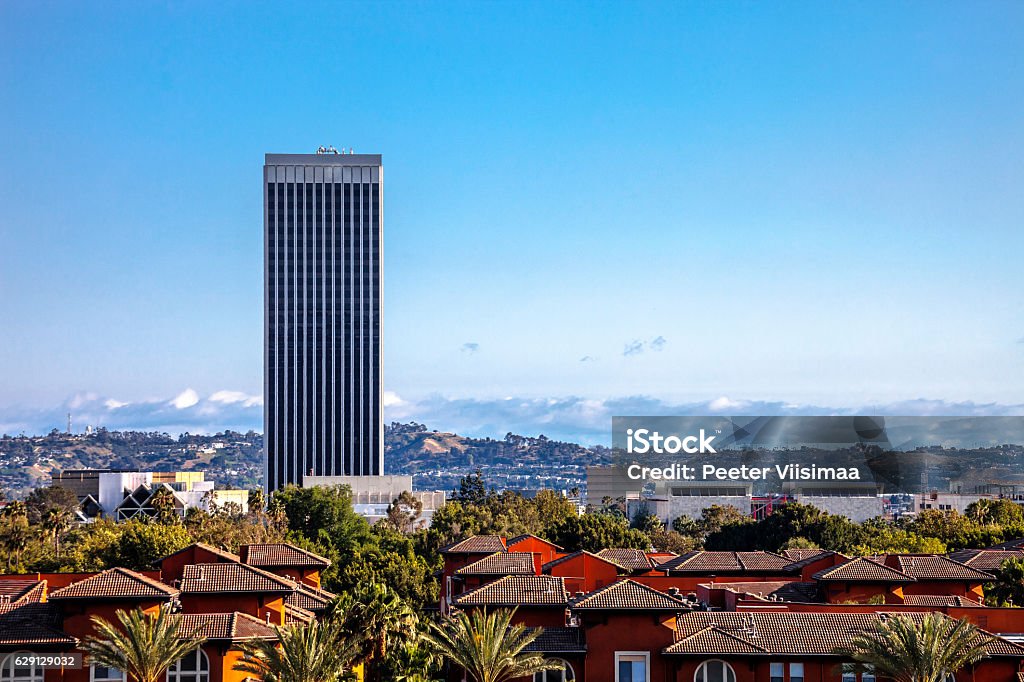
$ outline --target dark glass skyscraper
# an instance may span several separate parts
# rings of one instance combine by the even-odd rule
[[[265,295],[264,328],[265,486],[270,492],[290,483],[301,485],[305,476],[375,476],[383,473],[383,439],[381,357],[382,306],[381,293],[383,174],[380,155],[330,154],[267,154],[264,169]]]

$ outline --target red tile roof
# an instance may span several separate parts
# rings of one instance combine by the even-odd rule
[[[991,574],[953,560],[944,556],[928,555],[895,555],[896,566],[904,573],[919,580],[927,580],[988,581],[994,578]]]
[[[524,576],[514,575],[504,577],[461,595],[454,600],[457,606],[564,606],[570,601],[562,578],[547,576]]]
[[[165,600],[177,595],[180,591],[139,573],[122,568],[112,568],[88,578],[73,583],[49,593],[48,600],[53,601],[72,599],[130,600]]]
[[[543,572],[547,573],[551,568],[575,558],[582,557],[589,557],[604,564],[610,565],[619,570],[627,570],[625,567],[610,559],[590,552],[585,550],[580,550],[547,562],[541,567]]]
[[[739,612],[691,612],[682,614],[677,619],[676,642],[664,650],[665,654],[703,656],[738,654],[759,656],[776,655],[832,655],[835,648],[849,645],[853,636],[867,630],[877,618],[888,614],[762,612],[754,614]],[[997,639],[986,648],[990,656],[1024,657],[1024,648],[1005,640]],[[918,620],[925,614],[908,614]]]
[[[1003,562],[1011,558],[1018,559],[1024,558],[1024,550],[984,550],[974,549],[972,550],[962,550],[948,554],[951,559],[983,571],[990,572],[999,568]]]
[[[229,563],[217,563],[213,564],[185,565],[180,585],[182,594],[195,593],[245,592],[256,593],[292,593],[296,588],[295,582],[249,565]]]
[[[557,550],[561,550],[562,547],[536,535],[528,534],[523,534],[508,540],[506,544],[507,548],[511,551],[514,546],[526,540],[535,540],[547,545]]]
[[[684,601],[632,580],[623,579],[574,600],[571,605],[574,610],[634,610],[657,611],[679,611],[692,608]]]
[[[317,590],[297,582],[295,592],[287,596],[284,604],[298,607],[314,613],[320,613],[325,610],[336,595],[325,590]]]
[[[587,651],[584,627],[544,627],[539,637],[523,650],[530,652],[537,652],[549,654],[582,653]],[[532,631],[536,628],[528,628]]]
[[[273,627],[258,618],[245,613],[236,612],[232,613],[184,614],[176,615],[180,620],[179,635],[183,637],[202,637],[206,639],[218,641],[238,641],[252,639],[277,639],[277,634]]]
[[[455,571],[455,575],[532,575],[536,574],[533,554],[521,552],[498,552],[471,563]]]
[[[25,579],[0,579],[0,598],[7,602],[40,602],[46,587],[46,582],[41,580]]]
[[[633,571],[645,571],[655,568],[655,563],[643,550],[628,548],[609,548],[597,552],[597,556],[610,560],[614,563]],[[670,557],[668,560],[675,557]]]
[[[6,649],[28,647],[55,647],[61,649],[69,649],[77,645],[77,639],[61,630],[59,614],[55,605],[37,602],[24,602],[20,603],[0,603],[0,647]]]
[[[242,563],[261,568],[328,568],[331,564],[330,560],[309,551],[288,543],[275,543],[271,544],[253,544],[245,545],[240,548],[240,555]]]
[[[739,573],[778,573],[793,572],[792,566],[793,561],[783,556],[768,552],[692,551],[671,559],[658,565],[659,569],[670,571],[670,574],[706,574]]]
[[[238,555],[202,542],[197,542],[189,545],[184,548],[166,556],[153,562],[154,566],[159,565],[165,560],[196,548],[200,548],[225,560],[231,562],[239,562],[240,558]]]
[[[914,578],[893,568],[884,565],[876,561],[862,557],[858,557],[837,566],[820,571],[814,574],[813,578],[820,581],[853,582],[882,582],[886,583],[903,582],[915,582]]]
[[[458,553],[473,554],[491,554],[497,552],[508,551],[504,540],[501,536],[493,535],[476,535],[447,545],[439,550],[442,554]]]
[[[725,589],[740,594],[752,599],[758,599],[766,601],[779,601],[805,603],[818,603],[818,584],[811,582],[776,581],[766,581],[764,582],[737,582],[717,583],[713,586],[718,589]]]
[[[980,602],[958,595],[905,595],[903,603],[909,605],[933,606],[938,607],[948,606],[965,607],[963,606],[974,607],[981,606]]]

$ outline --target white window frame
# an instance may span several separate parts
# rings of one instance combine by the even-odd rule
[[[650,673],[650,651],[616,651],[614,656],[615,676],[615,682],[621,682],[619,678],[619,662],[624,659],[629,660],[634,660],[640,658],[644,658],[645,670],[645,682],[651,682]]]
[[[722,663],[723,667],[732,673],[732,678],[733,682],[737,682],[738,678],[732,665],[725,660],[720,658],[712,658],[708,659],[702,660],[695,670],[693,680],[696,682],[701,670],[705,668],[706,664],[716,662]],[[728,681],[728,675],[723,676]]]
[[[4,682],[44,682],[45,676],[45,671],[43,667],[37,665],[27,666],[31,673],[27,676],[16,676],[14,673],[15,669],[14,658],[19,655],[36,656],[30,652],[26,651],[11,652],[4,658],[0,667],[0,679]]]
[[[126,677],[123,672],[118,670],[120,677],[96,677],[96,663],[90,663],[89,670],[90,668],[90,682],[126,682]],[[110,670],[117,670],[112,668],[107,668]]]
[[[179,682],[182,675],[196,678],[197,682],[210,682],[211,674],[209,657],[200,647],[186,656],[192,656],[199,657],[200,661],[206,660],[206,670],[202,669],[201,662],[195,671],[191,670],[184,671],[180,670],[180,665],[184,657],[175,662],[167,671],[165,675],[166,682]]]

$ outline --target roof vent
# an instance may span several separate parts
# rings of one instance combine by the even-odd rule
[[[670,586],[672,587],[669,587],[667,592],[670,596],[677,597],[678,597],[680,593],[680,589],[679,588],[675,586]]]

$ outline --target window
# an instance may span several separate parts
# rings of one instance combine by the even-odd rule
[[[698,668],[694,678],[695,682],[736,682],[735,672],[729,664],[721,660],[711,660],[703,662]]]
[[[784,682],[784,664],[780,662],[770,663],[770,682]],[[845,679],[844,682],[848,682]]]
[[[550,659],[550,662],[557,663],[563,666],[563,670],[551,670],[535,673],[533,678],[534,682],[573,682],[575,678],[573,669],[566,660],[558,659]]]
[[[15,658],[20,654],[27,654],[30,652],[16,652],[7,656],[0,669],[0,679],[4,682],[43,682],[43,669],[37,665],[15,666]]]
[[[857,682],[857,674],[852,671],[848,671],[844,670],[842,674],[842,682]]]
[[[615,656],[616,660],[616,682],[648,682],[649,678],[649,652],[616,652]]]
[[[804,682],[804,663],[790,663],[789,670],[790,682]]]
[[[122,671],[112,668],[108,668],[98,664],[92,664],[90,667],[90,678],[91,682],[123,682],[124,678]]]
[[[201,648],[185,656],[167,671],[167,682],[209,682],[209,660]]]
[[[867,666],[861,676],[861,682],[876,682],[876,676],[874,670],[871,666]]]

